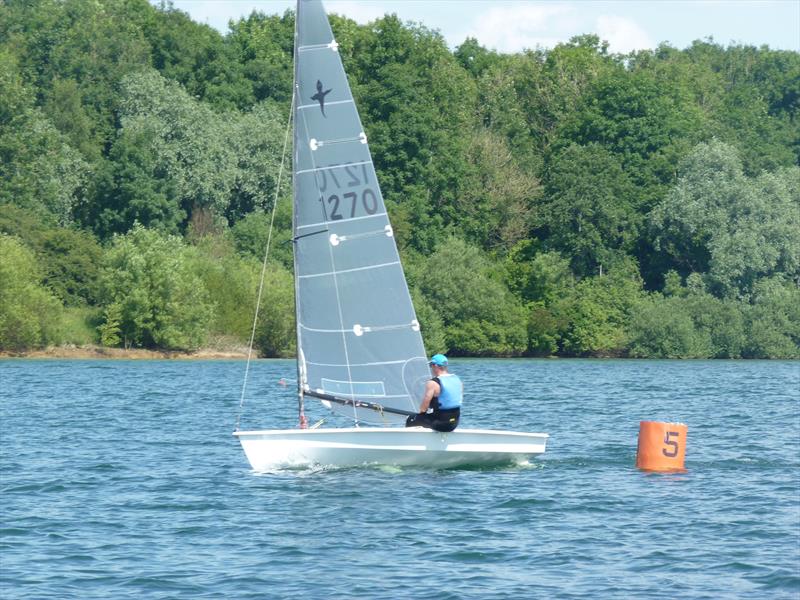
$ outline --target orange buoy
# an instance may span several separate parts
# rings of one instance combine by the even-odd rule
[[[640,421],[640,427],[637,454],[636,466],[641,469],[651,471],[685,471],[684,465],[687,436],[687,425],[680,423],[670,423],[651,421]]]

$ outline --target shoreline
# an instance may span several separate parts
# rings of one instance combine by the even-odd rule
[[[92,345],[84,346],[64,345],[66,346],[51,346],[41,349],[18,351],[0,351],[0,359],[14,358],[29,359],[110,359],[143,360],[159,360],[163,359],[178,360],[223,360],[228,359],[247,360],[247,350],[226,350],[211,348],[202,348],[191,352],[183,351],[154,350],[135,348],[128,349],[120,348],[112,348]],[[251,358],[259,358],[255,350]]]

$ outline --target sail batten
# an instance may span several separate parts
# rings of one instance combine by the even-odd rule
[[[380,213],[373,215],[368,215],[361,217],[356,217],[349,219],[344,219],[338,220],[340,224],[345,222],[362,220],[371,218],[375,218],[386,217],[388,213]],[[330,224],[328,221],[322,221],[320,222],[312,223],[298,226],[298,229],[323,226]]]
[[[368,143],[321,0],[299,0],[297,18],[294,120],[294,244],[299,354],[302,358],[300,388],[349,400],[332,406],[360,421],[386,424],[417,410],[429,375],[421,334],[370,153]],[[369,406],[378,397],[381,404]]]

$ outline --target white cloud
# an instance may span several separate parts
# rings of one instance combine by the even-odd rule
[[[550,47],[565,39],[560,33],[575,27],[572,7],[562,4],[521,4],[491,8],[474,19],[471,28],[465,32],[464,37],[474,37],[484,46],[503,52],[517,52],[526,48],[533,48],[537,46]]]
[[[598,16],[596,23],[597,36],[608,42],[610,51],[618,53],[626,53],[631,51],[652,48],[656,46],[646,31],[631,19],[615,16]]]

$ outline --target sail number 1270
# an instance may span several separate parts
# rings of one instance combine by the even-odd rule
[[[352,189],[369,184],[367,163],[362,163],[360,169],[355,165],[333,165],[318,172],[318,188],[321,194],[320,199],[326,221],[333,221],[356,217],[362,210],[369,215],[375,214],[378,209],[378,200],[376,192],[368,186],[359,191]],[[337,177],[336,169],[341,169]],[[337,189],[334,193],[332,188]]]
[[[346,218],[354,218],[358,213],[361,206],[368,215],[376,214],[378,207],[378,203],[376,193],[370,188],[364,188],[360,194],[354,191],[340,194],[332,194],[320,197],[324,214],[325,221],[334,221]]]

